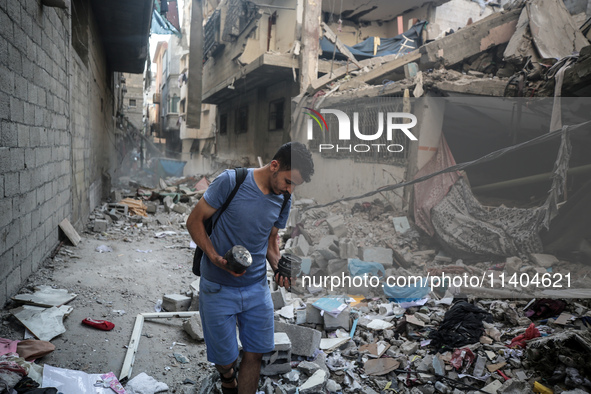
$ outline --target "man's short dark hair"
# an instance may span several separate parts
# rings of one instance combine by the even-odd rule
[[[305,145],[299,142],[288,142],[280,147],[272,159],[278,161],[280,165],[280,171],[285,171],[295,169],[299,171],[304,181],[308,183],[314,172],[314,164],[312,159],[312,155]]]

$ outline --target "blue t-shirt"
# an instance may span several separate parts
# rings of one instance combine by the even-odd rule
[[[253,169],[248,169],[247,176],[229,205],[219,218],[210,237],[215,250],[223,257],[227,251],[236,245],[241,245],[247,248],[251,254],[253,260],[252,264],[241,277],[234,277],[226,271],[214,265],[204,252],[201,263],[201,275],[208,280],[223,285],[238,287],[247,286],[262,280],[266,277],[266,257],[269,235],[273,227],[284,228],[288,217],[291,200],[279,216],[284,199],[283,195],[265,194],[261,191],[254,180]],[[236,171],[227,169],[210,184],[203,197],[208,204],[216,209],[221,208],[236,184]],[[214,222],[218,216],[217,211],[212,218]]]

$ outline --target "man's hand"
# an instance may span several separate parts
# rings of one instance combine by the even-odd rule
[[[290,290],[291,284],[291,278],[285,276],[280,273],[279,270],[275,270],[274,273],[274,279],[277,284],[281,287],[283,287],[287,290]]]
[[[215,265],[224,270],[228,272],[235,277],[239,277],[245,274],[247,272],[245,271],[239,274],[229,269],[227,265],[228,264],[227,260],[223,258],[224,257],[218,255],[215,259],[210,259]]]

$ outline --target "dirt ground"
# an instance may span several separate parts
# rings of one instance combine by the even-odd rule
[[[196,277],[191,272],[193,250],[188,248],[190,240],[188,233],[180,225],[186,216],[173,213],[158,215],[161,219],[138,225],[128,221],[115,223],[104,233],[83,232],[80,244],[75,248],[66,241],[54,258],[46,260],[43,267],[30,277],[19,293],[31,293],[35,286],[45,285],[75,293],[77,297],[66,305],[73,307],[72,313],[64,319],[66,332],[51,341],[56,347],[54,352],[40,359],[38,363],[92,373],[105,373],[112,371],[119,377],[136,318],[139,313],[154,312],[157,302],[166,294],[185,294]],[[199,381],[213,370],[205,358],[205,345],[195,341],[184,332],[181,318],[145,320],[131,377],[144,372],[169,386],[169,392],[192,393],[199,387]],[[1,337],[16,340],[24,339],[25,328],[8,312],[18,303],[11,302],[2,311]],[[86,317],[108,320],[116,325],[112,331],[101,331],[80,323]],[[182,365],[174,359],[173,353],[180,353],[190,361]],[[155,239],[154,234],[162,231],[173,231],[177,234]],[[95,249],[103,244],[112,248],[113,252],[99,253]],[[176,222],[170,225],[160,225],[170,217]]]

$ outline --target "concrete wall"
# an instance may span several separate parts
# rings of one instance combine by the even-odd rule
[[[126,80],[127,93],[124,95],[123,110],[124,114],[135,127],[139,130],[143,130],[143,116],[144,100],[143,87],[144,83],[143,74],[135,74],[123,73]],[[130,106],[130,100],[135,100],[136,104],[135,107]]]
[[[361,195],[370,191],[374,191],[383,186],[399,183],[404,177],[406,169],[403,167],[383,164],[355,162],[349,159],[330,159],[324,158],[317,152],[313,152],[313,158],[315,166],[315,171],[310,183],[305,183],[296,189],[296,198],[312,198],[319,204],[331,202],[341,198]],[[384,192],[383,194],[396,210],[403,210],[402,195],[403,191],[401,187],[395,192]],[[372,201],[377,198],[383,200],[382,195],[378,194],[365,200]]]
[[[299,88],[298,84],[290,80],[286,80],[255,90],[250,91],[218,107],[218,129],[220,125],[220,116],[227,115],[228,119],[227,134],[217,133],[216,140],[217,161],[230,162],[235,159],[243,163],[248,162],[258,167],[257,156],[261,157],[265,163],[270,161],[279,146],[288,141],[288,132],[290,117],[290,109],[291,97],[296,95]],[[269,131],[269,102],[284,99],[284,130]],[[236,134],[236,113],[238,109],[244,107],[248,107],[248,132]]]
[[[67,217],[80,231],[91,209],[99,203],[103,185],[102,174],[109,173],[107,150],[109,137],[115,141],[114,135],[112,78],[107,74],[102,46],[95,26],[90,22],[88,27],[88,52],[83,61],[71,45],[71,11],[45,7],[35,0],[21,1],[0,1],[0,116],[1,120],[0,149],[0,305],[4,304],[20,287],[23,282],[55,248],[59,241],[58,224]]]

